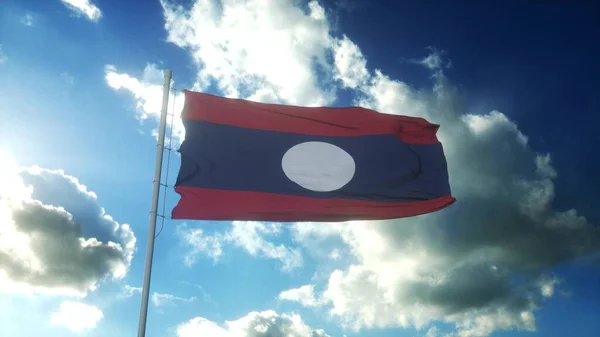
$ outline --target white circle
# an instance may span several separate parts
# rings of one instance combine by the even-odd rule
[[[286,152],[282,160],[282,167],[284,172],[289,179],[306,189],[321,192],[327,192],[339,189],[348,183],[353,178],[355,171],[355,163],[351,155],[339,147],[329,143],[312,141],[295,145]]]

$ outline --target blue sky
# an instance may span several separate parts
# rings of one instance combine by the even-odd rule
[[[495,4],[371,1],[216,1],[7,0],[0,9],[0,263],[0,326],[6,336],[130,336],[136,334],[154,161],[162,68],[172,68],[174,79],[170,110],[179,113],[184,99],[177,90],[186,88],[232,97],[299,105],[364,106],[383,112],[423,117],[441,125],[440,134],[448,160],[455,205],[434,214],[384,223],[314,224],[224,223],[167,220],[156,243],[147,336],[411,336],[595,336],[600,333],[597,312],[600,307],[598,256],[600,249],[598,197],[600,163],[593,148],[600,114],[598,49],[593,44],[600,31],[599,9],[587,2],[576,5],[538,2]],[[173,184],[180,160],[171,154],[168,183]],[[175,117],[173,148],[184,138],[181,122]],[[169,213],[179,197],[168,189],[165,209]]]

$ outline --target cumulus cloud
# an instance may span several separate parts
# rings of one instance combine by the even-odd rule
[[[2,292],[69,294],[82,296],[94,289],[99,281],[108,278],[120,279],[124,277],[131,263],[135,247],[136,238],[129,225],[118,223],[98,205],[97,196],[74,177],[67,174],[61,170],[49,170],[38,167],[20,168],[6,156],[0,156],[3,166],[0,172],[0,281]]]
[[[101,310],[95,306],[79,302],[63,301],[60,305],[59,309],[50,316],[50,324],[54,326],[61,326],[70,330],[76,333],[80,333],[95,328],[100,320],[103,318],[103,314]]]
[[[322,293],[315,300],[329,307],[331,315],[340,318],[344,325],[354,329],[392,326],[421,328],[434,321],[455,323],[457,336],[486,336],[497,330],[512,329],[535,330],[535,310],[554,294],[559,281],[553,276],[544,274],[548,267],[598,252],[600,248],[600,232],[573,209],[563,211],[552,209],[556,174],[548,154],[539,154],[529,147],[527,138],[505,114],[497,111],[476,115],[466,114],[456,91],[440,71],[436,71],[432,90],[416,91],[405,83],[391,79],[378,70],[360,79],[365,85],[358,88],[357,103],[385,113],[419,116],[442,125],[438,134],[445,147],[453,193],[461,201],[447,210],[414,218],[377,222],[359,222],[332,227],[326,231],[303,224],[295,227],[299,241],[330,237],[336,229],[357,261],[346,268],[333,271]]]
[[[216,262],[223,252],[223,245],[230,244],[243,249],[250,255],[263,258],[278,260],[282,263],[282,270],[286,271],[290,271],[301,266],[303,262],[301,253],[298,249],[294,249],[281,244],[276,244],[266,239],[270,236],[277,236],[281,231],[281,224],[273,223],[265,223],[249,221],[234,221],[230,229],[223,233],[205,234],[202,228],[193,228],[183,225],[178,228],[178,234],[183,243],[189,248],[185,256],[185,263],[190,266],[194,264],[201,255],[209,255]]]
[[[140,79],[134,77],[125,73],[119,73],[115,67],[111,65],[105,65],[105,80],[108,86],[115,90],[124,90],[130,93],[134,97],[136,104],[136,118],[142,122],[150,118],[155,122],[159,121],[161,112],[162,104],[164,76],[162,71],[154,64],[147,64],[144,69]],[[169,98],[168,112],[175,115],[167,119],[168,123],[172,122],[167,133],[167,137],[172,134],[172,139],[175,144],[180,144],[184,138],[185,132],[180,116],[183,106],[184,101],[182,92],[177,92],[171,91]],[[157,130],[153,132],[157,135]]]
[[[314,106],[332,103],[335,97],[334,93],[320,83],[321,75],[330,71],[327,52],[330,44],[329,28],[324,9],[315,1],[309,2],[305,10],[298,8],[294,0],[284,0],[272,2],[253,0],[240,2],[235,0],[211,1],[195,1],[189,9],[168,0],[160,0],[164,10],[168,40],[180,47],[189,50],[198,68],[196,88],[206,90],[213,80],[226,96],[248,98],[252,100]]]
[[[233,321],[227,321],[221,326],[216,323],[202,317],[197,317],[181,324],[176,327],[176,333],[177,337],[209,336],[218,337],[307,337],[329,337],[322,329],[314,329],[305,324],[299,314],[279,314],[271,310],[259,312],[252,312],[243,317]]]
[[[97,21],[101,18],[102,14],[101,10],[89,0],[60,0],[64,5],[77,15],[86,17],[89,21]]]
[[[549,153],[538,153],[529,145],[528,138],[505,113],[498,111],[467,113],[461,96],[443,71],[450,64],[442,52],[432,48],[429,55],[414,61],[432,71],[431,88],[416,90],[407,83],[393,79],[377,69],[371,71],[359,47],[348,36],[336,37],[331,34],[325,11],[314,1],[300,9],[293,0],[279,1],[272,7],[258,1],[194,1],[188,8],[162,0],[169,41],[190,52],[198,69],[196,89],[203,90],[213,83],[226,96],[299,105],[326,105],[333,102],[338,88],[352,89],[356,104],[385,113],[423,117],[441,126],[438,136],[445,148],[453,193],[459,201],[450,208],[431,214],[406,219],[377,222],[357,222],[345,224],[298,224],[293,227],[295,241],[306,247],[325,246],[322,251],[336,251],[335,256],[349,256],[347,266],[332,271],[324,284],[309,285],[283,292],[279,299],[296,301],[308,306],[322,305],[346,327],[357,329],[380,327],[425,328],[438,321],[454,324],[457,337],[486,336],[498,330],[535,330],[535,311],[558,292],[559,278],[545,273],[551,266],[599,252],[600,232],[574,209],[554,209],[556,171]],[[272,234],[266,224],[238,224],[224,234],[196,233],[195,254],[211,252],[214,259],[223,253],[221,243],[234,243],[252,255],[300,261],[293,249],[273,243],[265,238]],[[145,83],[128,75],[133,87],[144,87]],[[138,104],[147,102],[137,93]]]
[[[192,89],[202,91],[215,83],[224,96],[249,99],[255,101],[313,106],[327,105],[335,100],[335,86],[325,86],[324,81],[330,81],[327,74],[333,70],[329,58],[331,39],[324,9],[315,1],[310,2],[306,10],[295,7],[295,1],[283,0],[272,3],[254,0],[242,2],[229,0],[221,2],[195,1],[190,9],[168,1],[161,0],[169,41],[190,52],[198,69],[196,82]],[[114,65],[105,66],[105,80],[110,87],[116,90],[125,90],[132,94],[136,102],[136,117],[143,121],[150,117],[155,121],[159,120],[162,97],[162,74],[155,64],[147,64],[142,74],[138,76],[117,71]],[[181,94],[169,97],[171,102],[175,101],[173,125],[174,141],[180,144],[184,137],[184,130],[179,114],[183,106]]]

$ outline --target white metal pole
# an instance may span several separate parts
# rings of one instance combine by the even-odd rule
[[[138,332],[138,337],[145,337],[148,308],[150,282],[151,278],[152,264],[156,229],[157,215],[160,187],[165,135],[168,103],[172,73],[170,69],[164,70],[163,96],[156,153],[156,159],[153,186],[153,191],[151,208],[149,221],[148,236],[145,259],[145,265],[141,298],[141,303]]]

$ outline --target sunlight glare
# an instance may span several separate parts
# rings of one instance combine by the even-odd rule
[[[32,192],[32,187],[25,184],[19,175],[21,168],[13,158],[7,151],[0,149],[0,199],[8,199],[14,201],[23,201],[31,198]]]

